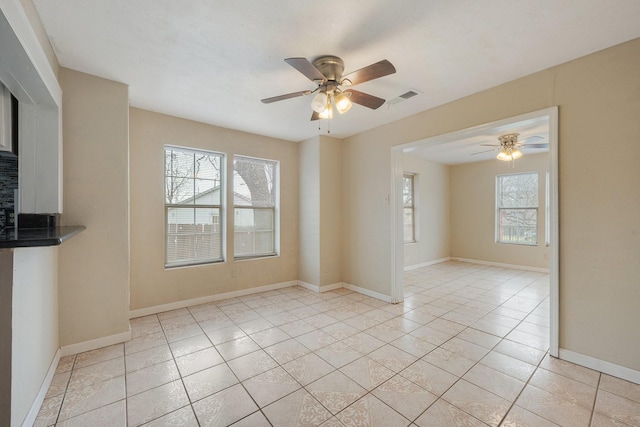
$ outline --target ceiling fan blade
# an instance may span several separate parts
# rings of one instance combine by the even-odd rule
[[[313,111],[312,115],[310,120],[312,121],[319,120],[320,118],[319,113],[318,113],[315,111]]]
[[[395,67],[387,60],[383,60],[350,73],[344,76],[341,84],[346,85],[355,85],[384,76],[395,73],[396,71]]]
[[[501,145],[499,144],[488,144],[484,143],[486,144],[478,144],[481,146],[488,146],[497,147],[501,147]]]
[[[305,58],[288,58],[284,60],[291,66],[307,77],[310,80],[315,82],[319,81],[324,82],[326,79],[324,75],[315,67],[314,67],[310,61]]]
[[[380,107],[385,103],[384,99],[355,90],[350,89],[343,92],[348,95],[351,102],[359,104],[374,110]]]
[[[312,91],[305,90],[307,91],[301,91],[282,95],[263,99],[262,98],[261,102],[266,104],[283,100],[301,96],[306,95],[312,93]]]
[[[544,140],[544,138],[540,136],[536,135],[535,135],[528,137],[522,140],[518,142],[526,142],[531,141]]]
[[[470,155],[474,156],[473,155],[483,154],[484,153],[496,151],[496,149],[492,149],[494,150],[486,150],[470,154]]]
[[[549,144],[547,143],[534,143],[532,144],[523,144],[522,147],[525,148],[549,148]]]

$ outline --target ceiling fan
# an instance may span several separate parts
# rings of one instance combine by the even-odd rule
[[[471,154],[471,155],[475,155],[492,151],[500,151],[496,157],[499,160],[508,161],[512,161],[522,157],[523,153],[518,148],[548,148],[549,146],[548,142],[535,142],[531,143],[531,141],[537,141],[544,140],[544,138],[537,136],[533,136],[526,138],[522,141],[518,141],[519,132],[498,136],[499,144],[479,144],[482,146],[486,146],[497,147],[495,149],[482,151]]]
[[[375,96],[349,88],[343,91],[341,87],[350,87],[397,72],[395,68],[388,60],[383,60],[343,76],[344,62],[340,57],[326,55],[318,57],[311,62],[305,58],[286,58],[286,62],[316,84],[315,90],[305,90],[263,99],[260,101],[266,104],[291,98],[317,93],[310,104],[313,112],[310,120],[317,120],[323,118],[329,119],[333,117],[333,107],[341,114],[349,110],[354,102],[374,110],[384,104],[385,100]]]

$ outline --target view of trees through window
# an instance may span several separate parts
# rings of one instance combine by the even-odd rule
[[[275,190],[277,165],[275,161],[239,156],[234,156],[234,179],[233,185],[234,197],[234,257],[250,257],[274,255],[276,251],[275,242],[276,194]]]
[[[538,183],[538,173],[531,173],[500,175],[496,176],[497,194],[497,242],[505,243],[537,245]]]
[[[173,147],[165,147],[165,197],[166,241],[165,265],[170,266],[216,261],[222,260],[221,193],[223,178],[222,168],[224,155],[217,153],[191,150]]]

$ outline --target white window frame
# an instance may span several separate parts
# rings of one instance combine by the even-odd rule
[[[537,246],[539,239],[538,227],[539,221],[538,208],[539,210],[539,173],[534,171],[535,172],[527,172],[508,174],[504,174],[496,175],[496,186],[495,201],[496,211],[495,220],[496,226],[495,239],[497,244],[508,244],[528,246]],[[522,175],[536,175],[536,184],[537,206],[529,206],[505,207],[500,206],[501,182],[501,177],[514,176],[518,176]],[[521,242],[510,240],[503,240],[501,231],[502,227],[501,220],[503,211],[509,211],[514,210],[523,211],[527,210],[535,212],[536,219],[536,223],[534,228],[535,232],[535,241],[531,242]]]
[[[234,155],[232,160],[234,169],[233,178],[230,188],[233,194],[234,206],[233,204],[234,226],[233,234],[234,236],[234,260],[246,260],[277,256],[279,255],[279,198],[280,180],[279,178],[280,162],[275,160],[242,155]],[[269,164],[273,164],[273,173],[271,179],[272,191],[272,206],[235,205],[235,178],[239,175],[235,170],[235,162],[240,159],[245,161]],[[273,246],[273,250],[267,252],[237,253],[237,237],[243,231],[239,231],[236,222],[237,215],[239,210],[245,210],[247,209],[256,211],[261,210],[267,210],[271,211],[272,222],[271,227]],[[253,238],[254,244],[253,246],[255,250],[255,231]],[[269,230],[260,230],[264,232]]]
[[[406,240],[403,236],[404,245],[405,244],[417,243],[416,208],[416,181],[417,174],[413,173],[405,172],[403,174],[403,232],[405,227],[404,220],[408,208],[411,212],[412,226],[412,235],[410,240]],[[410,179],[411,183],[411,205],[407,206],[404,201],[404,183],[406,179]]]
[[[226,183],[225,166],[225,154],[217,152],[169,145],[165,145],[163,151],[164,171],[163,189],[164,211],[164,241],[165,251],[164,260],[165,268],[192,266],[215,263],[224,262],[225,258],[225,232],[224,228],[225,200],[225,187]],[[219,204],[196,204],[194,195],[194,203],[168,203],[166,191],[167,187],[167,181],[166,154],[168,150],[197,155],[202,155],[218,157],[220,165],[219,187],[220,191]],[[174,208],[181,208],[194,209],[195,216],[198,209],[217,209],[218,213],[218,232],[211,235],[219,235],[220,249],[220,257],[216,258],[194,258],[190,260],[175,262],[168,262],[168,242],[170,234],[169,217],[169,211]],[[197,179],[194,175],[192,179],[195,185]]]

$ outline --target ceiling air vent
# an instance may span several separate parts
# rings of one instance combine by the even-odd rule
[[[413,97],[421,93],[420,91],[413,89],[411,89],[406,92],[398,96],[393,98],[388,101],[388,104],[393,105],[397,104],[403,101]]]
[[[403,94],[399,95],[399,97],[405,99],[405,100],[415,96],[419,94],[411,89]]]

